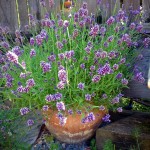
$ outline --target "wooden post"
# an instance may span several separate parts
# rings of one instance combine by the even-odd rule
[[[14,0],[0,0],[0,25],[4,27],[7,26],[9,27],[12,33],[18,28],[18,20],[17,16],[16,1]]]
[[[28,11],[27,5],[27,1],[25,0],[18,0],[18,8],[20,23],[20,27],[21,31],[24,31],[24,26],[29,24]]]
[[[143,17],[144,21],[143,25],[144,29],[144,32],[149,33],[150,33],[150,0],[143,0],[142,6],[143,5],[144,16]]]

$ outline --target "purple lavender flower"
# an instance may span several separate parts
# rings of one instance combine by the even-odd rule
[[[101,54],[101,58],[106,58],[108,54],[107,53],[106,51],[102,51]]]
[[[131,23],[130,25],[130,29],[133,30],[136,28],[136,24],[135,23]]]
[[[141,24],[137,25],[136,29],[138,32],[142,32],[143,28],[143,25],[139,25]]]
[[[90,33],[90,35],[95,36],[99,33],[99,25],[96,25],[92,27]]]
[[[107,25],[111,25],[112,24],[115,22],[115,18],[111,16],[107,21]]]
[[[119,93],[117,96],[117,97],[122,98],[124,95],[125,94]]]
[[[17,30],[16,29],[15,34],[18,39],[21,37],[21,34],[19,30]]]
[[[42,45],[43,39],[40,34],[36,36],[36,42],[38,46]]]
[[[33,77],[32,79],[28,79],[26,82],[26,85],[29,87],[33,87],[35,84]]]
[[[67,44],[67,40],[65,39],[63,39],[62,42],[63,44]]]
[[[117,110],[118,112],[122,112],[122,110],[123,112],[122,107],[118,107]]]
[[[87,116],[88,122],[90,122],[95,120],[95,116],[93,112],[90,112]]]
[[[117,17],[116,17],[118,22],[126,20],[125,19],[125,12],[123,10],[119,10],[118,15],[117,13]]]
[[[59,53],[61,54],[58,54],[59,59],[62,60],[65,58],[65,54],[63,53]]]
[[[85,49],[85,51],[88,53],[86,54],[90,54],[91,49],[88,45]]]
[[[11,82],[6,82],[6,85],[4,85],[8,88],[11,88],[13,86]]]
[[[83,9],[87,9],[87,3],[85,2],[83,2],[82,7]]]
[[[114,51],[110,51],[108,54],[108,58],[111,59],[115,58],[116,56],[116,52]]]
[[[80,8],[78,12],[79,12],[79,16],[82,17],[84,17],[84,9],[82,8]]]
[[[150,46],[150,38],[148,37],[149,38],[145,38],[143,42],[144,46],[146,47]]]
[[[60,100],[62,98],[62,94],[60,93],[56,93],[55,96],[56,100]]]
[[[14,63],[18,64],[18,56],[14,53],[10,51],[9,50],[6,54],[7,57],[9,61]]]
[[[116,97],[112,99],[111,103],[114,104],[119,103],[120,98],[118,97]]]
[[[56,56],[54,54],[49,56],[48,55],[48,60],[52,62],[54,62],[56,60]]]
[[[127,85],[128,84],[128,80],[124,78],[121,80],[121,82],[123,85]]]
[[[48,105],[44,105],[42,109],[44,111],[48,111],[49,107]]]
[[[23,73],[21,71],[20,76],[20,78],[25,78],[31,74],[31,72]]]
[[[58,71],[58,76],[59,80],[64,82],[64,84],[67,80],[67,72],[64,70],[62,69]]]
[[[76,38],[78,36],[79,32],[76,28],[73,32],[73,38]]]
[[[8,43],[4,41],[5,42],[1,42],[0,44],[3,48],[8,49],[10,47],[9,43]]]
[[[6,73],[5,76],[5,77],[7,81],[8,82],[12,82],[14,79],[11,75]]]
[[[91,122],[95,120],[95,116],[93,112],[90,112],[86,117],[81,120],[82,123],[87,123]]]
[[[118,64],[114,64],[113,67],[114,70],[118,70],[119,66]]]
[[[25,107],[21,108],[20,111],[21,115],[27,115],[25,114],[29,113],[29,108]]]
[[[63,22],[64,23],[62,19],[59,19],[58,22],[58,26],[61,27],[63,26]]]
[[[63,47],[63,44],[59,41],[57,42],[56,43],[57,47],[60,51]]]
[[[100,30],[100,34],[103,35],[105,34],[106,30],[106,28],[105,27],[101,27]]]
[[[67,59],[71,59],[74,55],[74,51],[73,50],[71,51],[67,51],[65,52],[65,56]]]
[[[58,90],[59,88],[60,90],[65,88],[65,83],[63,81],[59,81],[61,82],[58,82],[57,86]]]
[[[53,95],[49,94],[51,95],[46,95],[45,99],[48,103],[49,102],[53,101]]]
[[[126,58],[122,58],[119,63],[122,64],[124,64],[126,62]]]
[[[98,108],[103,111],[104,109],[105,111],[105,106],[102,105]]]
[[[36,56],[36,51],[33,49],[31,49],[30,54],[30,58],[33,58],[31,57]]]
[[[100,81],[101,77],[100,75],[94,75],[92,79],[92,82],[96,83]]]
[[[110,35],[107,39],[108,42],[112,42],[114,38],[113,35],[111,37]]]
[[[79,18],[79,13],[77,12],[74,13],[74,18]]]
[[[110,122],[110,118],[109,120],[110,116],[111,115],[107,114],[101,119],[105,122]]]
[[[35,122],[31,119],[30,118],[27,122],[28,127],[29,126],[32,126],[34,123]]]
[[[43,73],[45,73],[51,71],[51,67],[50,63],[47,63],[43,61],[41,61],[40,64],[41,68],[42,66]]]
[[[62,116],[64,117],[59,118],[59,123],[62,127],[63,126],[65,125],[67,121],[67,117]]]
[[[81,65],[80,63],[80,68],[83,69],[85,69],[85,64],[83,62]]]
[[[102,1],[103,0],[97,0],[97,5],[100,5]]]
[[[30,44],[32,47],[35,43],[34,37],[33,39],[31,36],[30,40]]]
[[[23,89],[23,93],[28,93],[30,89],[31,88],[27,86]]]
[[[69,21],[65,20],[63,24],[63,25],[66,29],[69,25]]]
[[[58,70],[65,70],[65,67],[61,65],[59,65],[58,68]]]
[[[116,26],[114,30],[117,34],[118,33],[120,28],[119,26]]]
[[[134,79],[141,83],[144,83],[145,81],[144,76],[143,78],[142,72],[138,72],[134,75]]]
[[[93,64],[91,67],[90,65],[90,70],[93,71],[95,70],[95,66]]]
[[[8,65],[4,65],[3,67],[2,65],[2,71],[5,72],[8,70]]]
[[[19,93],[23,93],[24,91],[24,87],[22,85],[18,87],[17,90]]]
[[[107,99],[108,98],[107,94],[103,94],[102,97],[103,99]]]
[[[101,52],[100,51],[96,51],[95,54],[95,58],[98,59],[96,58],[101,58]]]
[[[116,76],[117,79],[121,79],[122,77],[122,73],[118,73]]]
[[[84,89],[85,84],[80,82],[78,85],[78,88],[82,90]]]
[[[81,110],[77,110],[77,114],[80,114],[78,115],[82,114],[82,111]]]
[[[40,33],[40,35],[42,39],[43,40],[48,38],[48,35],[46,30],[44,29],[42,29]]]
[[[71,109],[69,109],[68,112],[71,116],[73,114],[73,110]]]
[[[101,75],[105,76],[107,74],[111,74],[112,70],[110,67],[110,64],[106,63],[103,67],[100,67],[97,71],[98,74]]]
[[[65,106],[64,102],[58,102],[57,101],[56,106],[58,110],[58,111],[65,110]]]
[[[91,101],[91,97],[92,98],[90,94],[85,94],[85,100],[90,101]]]

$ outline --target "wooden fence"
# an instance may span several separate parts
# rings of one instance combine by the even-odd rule
[[[17,29],[21,29],[22,31],[24,30],[24,26],[29,24],[29,21],[28,14],[33,14],[35,18],[36,19],[40,20],[43,15],[45,11],[40,4],[40,0],[0,0],[0,26],[7,26],[10,28],[11,32],[13,32]],[[142,5],[144,9],[145,13],[149,14],[150,17],[150,0],[100,0],[101,2],[100,8],[101,8],[103,16],[107,16],[107,17],[111,16],[114,12],[115,9],[116,11],[121,8],[123,3],[123,5],[125,10],[128,10],[130,5],[134,6],[133,7],[133,9],[137,9]],[[48,13],[53,12],[59,12],[60,10],[60,1],[63,1],[61,0],[45,0],[46,2],[46,8],[48,12]],[[95,13],[98,7],[97,2],[99,0],[76,0],[76,4],[79,6],[83,1],[87,2],[88,4],[89,13]],[[53,4],[49,2],[54,2],[54,4],[52,7],[49,5]]]

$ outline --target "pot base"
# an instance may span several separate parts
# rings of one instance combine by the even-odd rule
[[[78,143],[82,142],[92,137],[94,134],[97,128],[98,128],[102,121],[103,116],[106,114],[106,111],[101,111],[97,109],[96,108],[93,112],[95,116],[95,120],[87,123],[83,123],[81,122],[82,118],[82,115],[77,113],[72,115],[68,115],[67,118],[66,124],[63,126],[62,127],[59,123],[59,118],[57,117],[58,111],[50,110],[44,112],[45,117],[46,115],[45,121],[46,119],[45,123],[47,128],[53,136],[59,140],[59,141],[64,142],[69,144]],[[85,113],[85,117],[87,114],[88,113]]]

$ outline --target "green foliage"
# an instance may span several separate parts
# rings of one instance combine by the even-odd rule
[[[15,132],[15,130],[18,126],[18,124],[15,124],[15,121],[18,117],[18,110],[9,109],[5,110],[7,109],[3,110],[1,110],[0,115],[1,120],[0,127],[0,149],[5,150],[25,150],[30,148],[30,146],[25,143],[21,142],[19,138],[17,137],[21,135],[23,134],[21,133],[19,133],[19,135]],[[0,106],[2,106],[1,104]]]
[[[104,144],[103,150],[115,150],[115,145],[113,144],[111,140],[106,140]]]
[[[96,141],[93,137],[93,139],[91,139],[90,145],[90,149],[92,150],[96,150]]]

